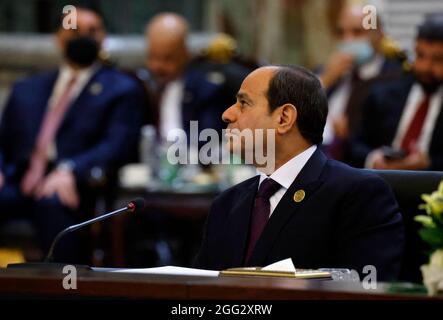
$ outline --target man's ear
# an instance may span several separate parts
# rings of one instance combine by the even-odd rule
[[[288,132],[292,129],[295,124],[298,115],[296,107],[292,104],[287,103],[289,104],[285,104],[279,108],[278,123],[277,128],[277,132],[281,134],[284,134]]]

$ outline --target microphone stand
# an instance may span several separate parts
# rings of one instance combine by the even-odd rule
[[[94,223],[108,218],[115,215],[128,211],[129,210],[128,206],[123,208],[119,209],[109,213],[105,214],[84,222],[74,225],[70,226],[63,230],[59,233],[57,235],[53,241],[47,255],[44,260],[45,263],[48,263],[53,262],[53,252],[57,243],[62,237],[71,232],[74,231],[83,227]]]
[[[129,202],[127,206],[97,217],[75,225],[70,226],[58,233],[52,243],[44,262],[24,263],[8,264],[7,268],[22,269],[42,269],[40,268],[49,269],[62,269],[65,265],[72,265],[68,263],[53,263],[53,255],[55,247],[58,242],[62,237],[71,232],[99,221],[104,220],[113,216],[118,215],[122,213],[129,212],[134,212],[143,208],[144,206],[144,200],[140,198]],[[92,270],[91,266],[81,265],[74,265],[79,270]]]

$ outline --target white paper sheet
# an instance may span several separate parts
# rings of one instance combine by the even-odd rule
[[[134,269],[112,269],[107,271],[111,272],[124,273],[152,274],[173,275],[188,276],[219,277],[219,271],[189,268],[173,266],[165,266],[163,267],[148,268]],[[263,267],[262,270],[277,271],[296,272],[296,268],[294,266],[291,258],[279,261],[267,266]]]
[[[124,273],[153,274],[176,275],[193,276],[214,277],[218,277],[219,271],[208,270],[188,268],[173,266],[166,266],[162,267],[151,268],[135,269],[121,269],[111,270],[111,272]]]
[[[282,260],[269,265],[262,268],[262,270],[275,271],[294,272],[296,272],[296,269],[293,263],[291,258],[287,258],[287,259]]]

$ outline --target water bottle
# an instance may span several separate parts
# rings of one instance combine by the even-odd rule
[[[158,161],[157,142],[157,136],[155,127],[152,125],[146,125],[141,128],[140,152],[140,161],[149,168],[151,175],[155,178],[157,170]]]

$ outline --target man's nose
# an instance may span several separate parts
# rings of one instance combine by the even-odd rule
[[[227,123],[230,123],[235,122],[235,104],[226,109],[222,115],[222,120]]]

